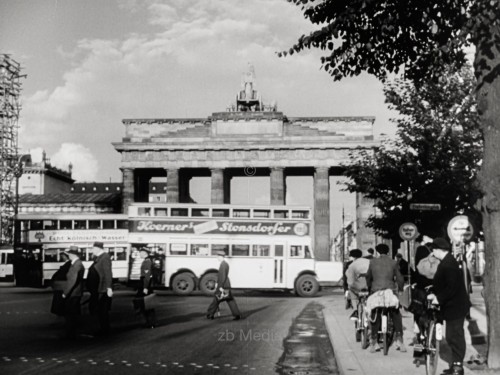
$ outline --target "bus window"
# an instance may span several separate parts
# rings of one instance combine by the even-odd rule
[[[30,223],[30,230],[42,230],[43,228],[43,221],[39,220],[31,220]]]
[[[253,213],[253,217],[256,218],[270,218],[270,210],[254,210]]]
[[[250,247],[249,245],[245,245],[236,244],[232,245],[232,256],[249,256],[250,254],[250,250],[249,252]]]
[[[229,217],[229,209],[214,209],[216,208],[212,209],[212,217]]]
[[[279,218],[281,219],[288,218],[288,211],[286,210],[274,210],[274,218]]]
[[[89,229],[101,229],[101,221],[99,220],[89,220],[88,225]]]
[[[192,216],[195,217],[208,217],[209,215],[209,209],[207,208],[192,208]]]
[[[138,216],[151,216],[151,208],[149,207],[138,207]]]
[[[292,218],[295,219],[308,219],[309,217],[309,211],[299,210],[293,210],[292,213]]]
[[[188,216],[188,209],[186,208],[171,208],[171,216],[184,216],[182,217]]]
[[[117,220],[116,223],[116,229],[128,229],[128,221],[126,220]]]
[[[209,245],[207,244],[191,244],[191,255],[195,255],[208,256],[209,254]]]
[[[115,249],[115,260],[127,260],[126,257],[126,249],[122,247],[118,247],[116,248]]]
[[[275,245],[275,256],[282,257],[283,255],[283,245]]]
[[[87,229],[87,224],[86,220],[75,220],[74,223],[74,229],[77,230],[83,230]]]
[[[154,211],[154,216],[168,216],[168,208],[155,208]]]
[[[305,246],[305,258],[308,259],[312,259],[312,256],[310,250],[308,246]]]
[[[233,217],[238,218],[249,218],[250,216],[250,210],[246,209],[233,209]]]
[[[291,245],[290,248],[290,257],[297,258],[304,258],[303,247],[300,245]]]
[[[252,256],[269,256],[270,252],[270,245],[253,245],[252,248]]]
[[[57,230],[57,221],[55,220],[43,220],[43,229],[46,230]]]
[[[229,255],[229,245],[225,244],[212,244],[211,249],[211,255],[217,255],[217,252],[222,251],[227,255]]]
[[[72,230],[72,221],[70,220],[60,220],[59,225],[59,229],[64,230]]]
[[[183,243],[174,243],[170,244],[170,255],[187,255],[187,244]]]
[[[104,220],[102,221],[103,227],[103,229],[114,229],[115,223],[115,221],[113,220]]]
[[[21,220],[20,225],[20,227],[22,231],[26,231],[29,230],[29,221],[27,220]]]
[[[58,262],[58,249],[46,249],[44,252],[44,262]]]

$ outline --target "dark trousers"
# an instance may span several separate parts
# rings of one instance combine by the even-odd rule
[[[91,314],[97,317],[97,321],[99,326],[98,332],[104,334],[109,333],[110,327],[109,316],[109,312],[111,305],[112,298],[108,297],[106,293],[96,293],[92,294],[89,302],[89,309]]]
[[[399,333],[402,337],[403,330],[402,321],[402,317],[399,309],[394,308],[390,308],[388,314],[393,323],[394,328],[394,332],[397,336]],[[371,335],[372,339],[377,340],[378,336],[378,333],[380,330],[382,318],[381,309],[377,309],[372,311]]]
[[[466,344],[464,330],[464,324],[465,318],[460,318],[453,320],[446,320],[446,328],[445,330],[446,340],[451,350],[452,356],[452,362],[450,365],[450,367],[453,363],[462,365],[465,356],[466,350]]]
[[[210,305],[209,306],[207,311],[207,315],[212,316],[214,316],[217,310],[220,303],[226,301],[230,309],[233,316],[235,317],[241,315],[238,307],[235,300],[230,291],[228,297],[222,300],[218,299],[217,297],[219,294],[214,295],[214,297]]]
[[[81,307],[80,303],[81,301],[81,297],[70,297],[66,302],[65,314],[64,315],[66,323],[66,337],[72,338],[76,336],[78,323],[78,318],[81,313]]]

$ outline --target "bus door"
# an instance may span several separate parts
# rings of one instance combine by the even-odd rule
[[[277,288],[282,287],[286,287],[286,266],[285,255],[286,247],[284,243],[277,243],[274,245],[273,262],[273,287]]]

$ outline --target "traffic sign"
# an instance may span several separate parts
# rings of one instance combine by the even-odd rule
[[[410,206],[410,210],[429,211],[439,211],[441,210],[441,206],[440,204],[430,203],[411,203]]]
[[[466,241],[470,241],[474,233],[474,229],[467,216],[465,215],[459,215],[451,219],[448,225],[447,231],[448,235],[452,242],[457,243],[465,242]]]
[[[412,223],[404,223],[400,226],[399,230],[399,234],[402,240],[406,241],[410,241],[413,240],[419,235],[418,230],[416,225]]]

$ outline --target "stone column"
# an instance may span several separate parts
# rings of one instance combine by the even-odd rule
[[[211,204],[221,204],[225,203],[224,200],[224,170],[219,168],[211,169]]]
[[[179,203],[179,169],[167,169],[167,203]]]
[[[270,173],[270,186],[271,200],[270,198],[271,205],[285,205],[286,189],[285,183],[284,168],[280,167],[272,167]]]
[[[122,172],[122,213],[128,214],[128,208],[130,204],[134,202],[134,169],[130,168],[121,168]]]
[[[329,168],[325,167],[319,167],[315,169],[314,180],[314,249],[316,260],[330,260],[330,224],[329,175]]]

